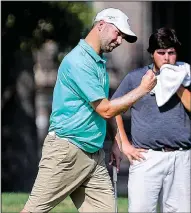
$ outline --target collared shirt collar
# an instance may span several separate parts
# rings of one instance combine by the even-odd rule
[[[153,63],[148,65],[148,69],[151,69],[152,71],[155,75],[156,76],[160,74],[160,69],[158,72],[154,72],[153,67],[154,69],[154,64]]]
[[[153,64],[149,64],[148,67],[149,69],[153,70],[154,64],[152,63]]]
[[[79,45],[93,57],[96,62],[103,61],[101,62],[106,63],[106,57],[102,55],[102,57],[99,56],[95,51],[84,39],[80,39]]]

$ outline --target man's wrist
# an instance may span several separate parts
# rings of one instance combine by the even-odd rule
[[[150,92],[148,89],[143,86],[139,85],[137,88],[138,91],[141,96],[143,96]]]

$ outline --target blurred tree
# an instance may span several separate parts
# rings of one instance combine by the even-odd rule
[[[41,47],[44,42],[48,40],[52,40],[58,43],[59,49],[56,60],[61,61],[64,55],[59,52],[65,52],[74,47],[81,37],[85,36],[87,30],[91,27],[91,23],[94,13],[90,2],[64,2],[60,1],[50,2],[19,2],[3,1],[2,6],[1,20],[2,28],[2,88],[2,191],[28,191],[30,190],[37,172],[37,165],[39,160],[38,155],[38,147],[37,134],[35,120],[35,86],[33,69],[34,63],[33,52]]]

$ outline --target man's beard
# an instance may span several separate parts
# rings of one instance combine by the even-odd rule
[[[104,52],[112,52],[115,47],[110,46],[106,46],[104,49]]]
[[[102,51],[107,53],[108,52],[112,52],[114,48],[115,49],[118,45],[116,45],[112,43],[109,44],[105,45],[106,44],[101,45],[101,49]]]

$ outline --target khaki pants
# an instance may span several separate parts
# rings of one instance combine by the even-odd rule
[[[49,211],[69,195],[74,203],[79,212],[114,212],[114,195],[111,181],[105,165],[105,155],[103,150],[99,150],[98,152],[91,154],[83,151],[69,141],[53,136],[48,135],[45,140],[42,151],[42,157],[39,166],[38,174],[31,193],[27,202],[24,208],[30,212],[47,212]]]

